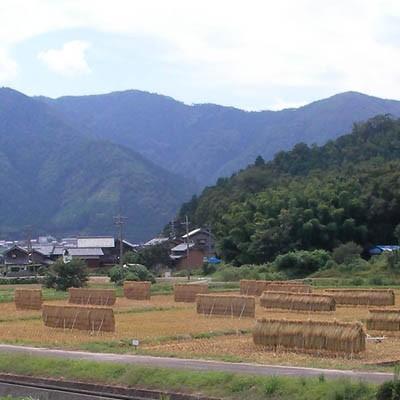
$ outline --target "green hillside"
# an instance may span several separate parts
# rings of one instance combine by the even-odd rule
[[[188,198],[194,189],[189,182],[155,165],[131,149],[102,140],[86,137],[76,131],[64,122],[45,104],[10,89],[0,89],[0,184],[2,191],[0,198],[0,237],[20,237],[25,234],[27,225],[31,225],[33,234],[50,233],[57,235],[80,234],[114,234],[113,216],[120,212],[127,217],[126,234],[132,240],[145,240],[159,231],[160,226],[168,222],[182,201]]]
[[[298,249],[324,249],[331,250],[341,244],[352,240],[365,248],[374,244],[389,244],[398,242],[394,232],[400,220],[400,121],[387,116],[378,116],[362,124],[355,125],[351,134],[344,136],[321,147],[298,144],[292,151],[278,153],[271,162],[265,163],[260,159],[253,165],[228,179],[220,179],[215,186],[206,188],[200,196],[183,205],[180,212],[181,217],[187,213],[195,225],[211,224],[217,237],[220,254],[228,261],[238,264],[266,262],[283,253]]]

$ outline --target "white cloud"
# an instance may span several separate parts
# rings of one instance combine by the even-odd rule
[[[309,103],[309,101],[308,101],[288,102],[283,99],[275,99],[275,101],[270,105],[266,107],[266,109],[275,111],[284,110],[282,109],[297,108],[303,106]]]
[[[170,65],[193,67],[200,86],[202,81],[225,87],[265,89],[271,87],[321,88],[332,93],[344,90],[356,90],[386,97],[399,97],[400,73],[400,44],[387,29],[388,18],[400,17],[400,2],[396,0],[208,0],[201,1],[193,0],[78,0],[0,0],[0,44],[4,44],[10,48],[19,42],[41,34],[64,29],[86,29],[125,35],[154,38],[168,43],[171,49],[165,61]],[[68,56],[64,49],[42,52],[41,59],[54,69],[62,73],[69,71],[89,71],[84,57],[86,49],[77,50]],[[265,101],[272,103],[277,93]]]
[[[11,81],[16,77],[17,73],[17,63],[11,58],[9,56],[5,50],[0,48],[0,83],[5,84],[3,83],[7,83]]]
[[[71,76],[79,75],[89,73],[90,69],[85,57],[87,49],[90,47],[90,43],[85,41],[75,40],[66,43],[59,49],[51,49],[39,52],[37,56],[39,60],[40,60],[51,70],[62,75]]]

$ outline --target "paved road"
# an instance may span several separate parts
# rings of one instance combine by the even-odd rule
[[[375,383],[380,383],[393,378],[393,373],[342,370],[311,368],[271,365],[266,365],[247,363],[235,363],[216,361],[171,358],[134,355],[102,353],[94,353],[78,351],[70,351],[0,344],[0,352],[9,352],[22,353],[43,356],[50,356],[59,358],[122,363],[146,366],[179,369],[197,371],[217,371],[247,374],[271,376],[270,375],[296,377],[317,377],[322,374],[328,379],[346,378],[358,380],[362,380]]]

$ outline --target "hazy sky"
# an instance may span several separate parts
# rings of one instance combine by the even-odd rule
[[[279,0],[271,1],[179,0],[0,0],[0,86],[9,86],[31,95],[56,96],[101,93],[118,90],[137,89],[165,94],[188,103],[210,102],[250,109],[277,109],[299,105],[340,92],[353,90],[382,97],[400,99],[400,0]]]

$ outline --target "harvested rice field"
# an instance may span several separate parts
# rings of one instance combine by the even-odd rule
[[[326,356],[298,353],[287,350],[273,351],[254,345],[250,332],[255,323],[253,318],[238,318],[227,316],[211,317],[196,313],[196,303],[175,303],[173,294],[152,296],[150,300],[134,300],[118,297],[114,307],[116,332],[91,333],[84,331],[45,327],[39,310],[16,310],[14,303],[0,303],[0,342],[24,344],[41,346],[114,352],[135,352],[147,354],[254,362],[342,368],[377,368],[375,364],[385,361],[400,360],[400,332],[394,331],[389,332],[367,331],[371,336],[383,336],[387,337],[380,343],[367,340],[366,351],[352,357]],[[365,321],[370,315],[367,307],[346,307],[338,306],[335,312],[308,312],[268,309],[261,307],[257,298],[256,318],[305,320],[310,319],[331,321],[336,320],[346,322]],[[135,350],[129,344],[132,339],[140,339],[139,349]],[[67,304],[67,300],[55,300],[44,303],[60,305]],[[400,308],[400,291],[396,289],[396,304],[393,308]]]

